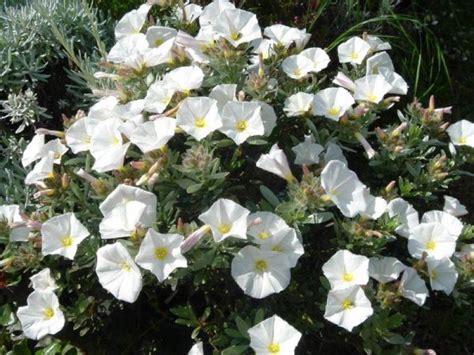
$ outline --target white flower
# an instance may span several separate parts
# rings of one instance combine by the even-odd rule
[[[18,205],[0,205],[0,225],[6,224],[6,227],[10,230],[9,237],[9,242],[21,242],[28,241],[29,233],[29,228],[25,226],[25,222],[20,214],[20,209]]]
[[[313,61],[305,56],[301,55],[291,55],[285,59],[282,63],[282,69],[290,78],[299,80],[305,77],[309,73],[313,71],[314,65]]]
[[[331,200],[339,209],[344,216],[352,218],[366,208],[366,202],[362,197],[366,186],[362,184],[355,173],[347,168],[345,164],[337,160],[332,160],[326,165],[321,174],[321,184],[327,195],[327,198]]]
[[[173,90],[180,92],[188,92],[192,90],[198,89],[201,87],[204,77],[204,73],[199,67],[195,66],[182,66],[171,71],[165,75],[162,80],[165,86]]]
[[[139,222],[145,226],[150,226],[156,221],[156,213],[157,199],[155,194],[136,187],[121,184],[111,193],[107,197],[99,206],[100,210],[104,216],[109,215],[114,209],[125,205],[129,202],[134,201],[144,203],[146,207]]]
[[[340,63],[361,64],[367,55],[371,47],[370,44],[365,41],[359,37],[353,37],[340,44],[337,49]]]
[[[356,88],[355,82],[353,81],[343,73],[342,72],[338,72],[336,76],[333,80],[332,82],[337,85],[347,89],[351,91],[354,91]]]
[[[456,239],[450,234],[448,229],[443,224],[436,222],[432,222],[428,223],[422,223],[411,229],[408,242],[408,250],[412,257],[419,259],[421,258],[425,251],[428,255],[436,258],[451,257],[455,251],[456,243]]]
[[[385,79],[383,75],[378,74],[373,75],[368,75],[355,81],[356,88],[354,94],[355,99],[359,101],[365,101],[376,104],[380,103],[385,95],[393,88]]]
[[[125,37],[138,34],[141,30],[147,18],[148,13],[151,7],[150,5],[144,4],[137,9],[131,11],[125,14],[117,24],[115,30],[115,36],[117,40],[119,40]]]
[[[203,10],[201,6],[200,5],[189,3],[191,4],[186,4],[183,8],[179,7],[177,8],[175,13],[176,13],[177,18],[181,21],[185,21],[187,23],[191,23],[198,19],[201,14],[202,14]]]
[[[23,153],[21,162],[24,168],[28,166],[35,161],[40,159],[44,156],[42,153],[42,149],[45,144],[45,134],[36,134],[29,143],[26,147]]]
[[[109,239],[127,237],[131,236],[136,231],[138,227],[148,227],[151,225],[144,225],[140,222],[147,206],[143,203],[138,201],[129,201],[125,203],[117,205],[114,209],[103,218],[99,225],[99,229],[102,239]]]
[[[59,302],[57,296],[51,291],[34,291],[27,297],[27,306],[18,307],[17,316],[21,324],[24,335],[28,338],[38,340],[49,334],[56,334],[64,327],[65,321],[64,315],[60,308]]]
[[[237,101],[236,96],[237,84],[221,84],[215,86],[211,91],[208,97],[217,100],[217,105],[220,113],[227,102],[233,101]]]
[[[444,204],[443,211],[448,213],[456,217],[463,216],[467,214],[468,214],[468,212],[466,208],[463,204],[461,204],[459,200],[453,197],[446,195],[444,197]]]
[[[183,129],[187,133],[198,141],[201,140],[214,131],[222,127],[222,120],[219,114],[216,100],[205,97],[190,97],[185,99],[178,109],[176,117],[176,125]]]
[[[255,100],[251,102],[258,104],[261,108],[260,112],[260,116],[264,126],[264,135],[269,137],[273,130],[276,126],[277,118],[275,111],[272,106],[262,101]]]
[[[60,164],[61,162],[61,157],[67,152],[68,148],[64,145],[62,144],[60,139],[59,138],[50,141],[43,146],[41,150],[41,157],[43,157],[47,155],[51,152],[53,153],[54,161],[55,164]]]
[[[397,279],[402,271],[405,269],[405,265],[395,258],[391,257],[381,257],[383,258],[372,257],[369,261],[369,276],[381,283],[385,283],[393,281]]]
[[[292,117],[301,116],[306,114],[311,111],[314,95],[302,92],[299,92],[293,95],[292,95],[285,100],[284,105],[284,110],[288,117]]]
[[[340,117],[344,115],[349,108],[355,103],[354,99],[350,93],[344,88],[328,88],[318,92],[314,97],[313,104],[313,114],[326,117],[334,121],[338,121]]]
[[[213,28],[217,33],[226,39],[235,47],[236,47],[243,43],[247,43],[262,37],[261,31],[258,22],[256,15],[250,12],[244,10],[233,8],[226,8],[220,15]]]
[[[254,55],[249,59],[252,64],[249,68],[257,68],[260,61],[259,57],[261,54],[263,61],[269,58],[275,54],[274,47],[277,43],[275,41],[268,39],[257,39],[252,42],[253,45],[252,52]]]
[[[51,152],[46,156],[41,159],[27,175],[25,179],[25,184],[28,185],[34,184],[42,181],[45,179],[54,177],[53,171],[54,159],[54,153]]]
[[[408,91],[409,87],[407,83],[403,78],[403,77],[393,71],[391,71],[385,68],[379,68],[379,72],[392,87],[392,89],[387,93],[401,95],[406,95]]]
[[[239,145],[246,141],[249,137],[256,136],[262,136],[265,132],[265,128],[261,116],[261,108],[259,104],[254,102],[229,102],[222,108],[222,119],[223,125],[220,129],[220,131],[229,137],[238,145]]]
[[[142,277],[139,268],[134,262],[127,250],[119,241],[115,243],[102,246],[97,252],[97,258],[96,271],[100,284],[115,297],[120,300],[132,303],[136,301],[142,288]]]
[[[145,99],[145,103],[144,108],[147,112],[158,113],[162,113],[166,109],[170,102],[175,92],[174,90],[168,87],[161,81],[151,85],[148,90]]]
[[[231,273],[233,278],[245,294],[257,299],[261,299],[271,294],[278,293],[285,289],[289,284],[291,278],[290,269],[291,266],[287,256],[282,253],[278,253],[270,251],[263,251],[253,246],[249,245],[241,249],[232,261],[231,268]]]
[[[319,155],[324,151],[324,147],[318,144],[316,144],[312,135],[305,135],[304,142],[300,143],[294,147],[292,149],[296,156],[294,163],[298,165],[310,165],[319,163]]]
[[[344,289],[329,290],[324,318],[333,323],[349,331],[362,323],[374,313],[370,302],[360,286],[355,285]]]
[[[173,28],[161,26],[149,26],[146,33],[146,38],[149,44],[149,48],[159,47],[168,40],[173,39],[177,36],[177,30]]]
[[[379,38],[373,35],[367,35],[365,39],[366,42],[370,44],[372,52],[389,50],[391,49],[391,45],[387,42],[385,42]]]
[[[126,143],[124,144],[121,132],[120,132],[119,128],[122,122],[119,118],[111,118],[98,124],[95,129],[91,139],[91,146],[90,151],[95,160],[94,164],[92,168],[98,172],[105,172],[118,169],[123,167],[125,155],[131,143]]]
[[[408,266],[403,272],[399,287],[399,291],[402,296],[410,300],[415,303],[419,306],[422,306],[425,302],[427,297],[429,297],[429,292],[423,279],[417,274],[416,270]]]
[[[220,242],[229,237],[234,237],[240,239],[247,239],[246,235],[247,229],[247,218],[250,213],[247,209],[236,203],[230,200],[222,198],[213,203],[213,204],[209,209],[198,217],[201,221],[209,225],[212,231],[213,237],[216,242]]]
[[[274,144],[268,154],[262,154],[258,160],[256,164],[257,167],[281,177],[289,182],[293,181],[294,177],[289,167],[289,164],[286,156],[284,152],[279,148],[277,144]]]
[[[66,213],[49,219],[43,223],[41,228],[42,246],[42,255],[61,255],[69,259],[73,260],[79,244],[90,234],[86,227],[75,217],[74,213]]]
[[[419,216],[417,211],[413,208],[414,207],[402,198],[397,198],[390,201],[387,207],[388,213],[391,218],[397,216],[399,220],[399,225],[395,231],[401,236],[408,238],[410,233],[410,229],[411,229],[419,224]]]
[[[387,210],[387,201],[381,197],[377,197],[370,194],[370,189],[364,189],[364,194],[363,192],[362,197],[365,202],[365,207],[359,211],[359,215],[365,218],[375,220],[382,216]]]
[[[290,228],[282,218],[275,214],[270,212],[263,211],[259,211],[251,214],[248,218],[249,224],[248,228],[247,233],[254,238],[254,241],[258,244],[262,244],[273,237],[274,235],[282,230],[285,230]]]
[[[470,147],[474,147],[474,123],[470,122],[466,120],[461,120],[453,124],[448,127],[447,132],[450,138],[452,143],[459,146],[465,145]]]
[[[248,329],[248,333],[250,337],[250,346],[254,351],[256,355],[278,354],[285,355],[293,355],[301,337],[301,333],[281,318],[275,315],[269,318],[268,318]]]
[[[432,257],[428,257],[426,261],[430,278],[430,282],[432,290],[437,290],[442,291],[449,296],[452,292],[456,283],[458,276],[455,265],[449,258],[436,259]]]
[[[269,26],[264,29],[264,35],[272,40],[279,45],[288,48],[294,43],[301,38],[300,32],[298,28],[293,28],[280,24],[274,24],[276,25]]]
[[[74,154],[85,151],[89,151],[91,144],[91,139],[94,129],[99,122],[96,120],[86,117],[84,117],[75,122],[66,130],[65,135],[66,142],[69,147]]]
[[[437,222],[443,225],[447,229],[449,233],[455,240],[461,235],[463,228],[463,224],[459,219],[452,215],[446,212],[434,210],[433,211],[429,211],[423,214],[421,221],[421,223]]]
[[[330,58],[324,50],[320,48],[308,48],[299,53],[301,54],[300,55],[304,56],[311,60],[313,64],[313,69],[310,71],[317,73],[321,71],[326,68],[330,62]]]
[[[389,55],[385,51],[376,54],[367,59],[366,66],[366,75],[379,74],[381,69],[382,70],[384,69],[394,73],[395,69],[393,63]]]
[[[161,234],[149,228],[140,246],[139,252],[135,258],[136,263],[143,268],[152,272],[157,277],[159,282],[163,282],[176,268],[182,268],[187,267],[187,262],[184,256],[182,256],[180,246],[184,239],[184,237],[178,234]]]
[[[50,268],[46,268],[31,276],[30,279],[32,286],[35,291],[53,291],[58,288],[58,287],[55,281],[51,276]]]
[[[188,353],[188,355],[204,355],[203,344],[202,342],[196,342],[191,348]]]
[[[369,260],[367,257],[360,255],[356,255],[347,250],[339,250],[323,265],[322,269],[325,277],[329,280],[332,289],[340,289],[349,287],[355,285],[367,285],[369,278]]]
[[[153,121],[149,121],[142,124],[135,128],[132,133],[130,139],[131,142],[139,147],[143,153],[146,153],[158,149],[167,144],[168,141],[174,136],[176,127],[176,120],[168,117],[162,117]]]
[[[221,17],[221,14],[227,9],[234,9],[236,5],[227,0],[215,0],[209,4],[204,8],[199,20],[201,27],[210,25],[214,26]]]
[[[345,164],[348,165],[347,159],[345,157],[341,148],[337,144],[333,143],[329,143],[326,147],[326,151],[324,155],[324,162],[327,163],[331,161],[332,160],[336,160],[340,161]]]
[[[265,240],[260,240],[260,249],[266,251],[271,251],[279,253],[282,253],[288,257],[289,263],[291,267],[296,267],[298,260],[304,253],[304,248],[296,233],[296,231],[292,228],[286,228],[288,229],[283,229],[275,233],[269,238]]]

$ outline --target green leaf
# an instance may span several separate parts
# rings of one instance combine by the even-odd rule
[[[236,319],[236,324],[238,328],[238,329],[243,337],[249,339],[248,330],[250,327],[240,316],[237,316]]]
[[[0,325],[3,326],[7,326],[13,324],[15,321],[15,317],[10,305],[11,304],[6,304],[2,306],[0,306]]]
[[[262,195],[274,208],[280,204],[280,202],[278,198],[269,188],[264,185],[260,185],[260,191]]]
[[[222,351],[221,355],[239,355],[246,351],[248,348],[248,346],[246,345],[242,345],[238,346],[232,346],[227,348]]]

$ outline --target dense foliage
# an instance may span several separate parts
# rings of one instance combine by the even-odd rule
[[[316,27],[309,45],[306,32],[285,26],[274,26],[271,13],[256,25],[257,18],[243,10],[235,10],[225,1],[215,1],[224,8],[176,7],[173,1],[153,1],[160,6],[143,6],[125,16],[115,28],[116,44],[108,47],[107,62],[83,64],[82,50],[62,34],[60,22],[51,31],[99,101],[91,107],[64,118],[64,127],[38,130],[25,150],[26,141],[5,137],[1,150],[9,165],[2,174],[1,197],[1,287],[12,291],[1,295],[0,319],[2,352],[26,353],[36,344],[39,353],[186,353],[194,341],[203,341],[205,350],[233,354],[256,352],[291,354],[298,343],[296,353],[419,353],[423,348],[467,354],[472,348],[464,324],[472,320],[473,229],[462,203],[446,194],[454,183],[471,176],[464,168],[473,162],[474,133],[471,122],[461,121],[451,125],[445,120],[451,108],[436,108],[434,99],[414,100],[402,97],[425,96],[431,87],[406,81],[396,73],[391,58],[402,54],[397,41],[404,42],[412,35],[375,37],[385,27],[358,25],[347,30],[337,27],[322,34]],[[400,61],[404,74],[432,82],[444,71],[434,68],[435,77],[426,77],[410,58]],[[13,98],[4,110],[29,114],[22,96]],[[312,25],[316,19],[303,14],[297,19],[286,18],[288,25]],[[266,338],[264,328],[288,333],[288,339]],[[394,28],[413,21],[402,17],[392,17]],[[361,16],[373,17],[378,8],[368,6]],[[325,1],[307,6],[323,6],[329,13],[333,5]],[[420,59],[424,50],[412,43],[405,50],[418,47]],[[287,2],[289,14],[294,4]],[[125,10],[111,6],[117,13]]]

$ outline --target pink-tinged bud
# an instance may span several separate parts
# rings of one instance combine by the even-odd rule
[[[368,159],[372,159],[375,156],[376,152],[365,138],[360,132],[356,132],[355,135],[356,138],[363,147],[366,152]]]
[[[130,166],[135,169],[140,170],[145,170],[146,166],[146,163],[142,161],[132,161],[131,163],[130,161]]]
[[[338,72],[337,76],[334,78],[333,83],[337,85],[341,86],[351,91],[355,91],[356,87],[355,83],[348,77],[344,74],[342,72]]]
[[[245,101],[245,92],[242,90],[238,92],[238,101],[242,101],[241,102]]]
[[[192,249],[202,238],[206,234],[211,230],[210,226],[206,224],[201,227],[192,233],[185,239],[181,245],[181,253],[185,253]]]
[[[429,103],[428,110],[432,112],[435,110],[435,100],[434,95],[431,95],[429,101]]]
[[[310,171],[308,166],[307,165],[303,165],[302,168],[303,172],[303,176],[307,176],[310,175]]]
[[[397,136],[408,126],[407,122],[404,122],[402,123],[391,132],[392,136]]]
[[[452,112],[452,106],[447,107],[441,108],[440,108],[433,110],[437,113],[447,114],[451,114]]]
[[[36,199],[37,199],[44,196],[51,196],[55,193],[55,189],[45,189],[47,190],[42,190],[35,193],[34,193],[33,197]]]
[[[42,226],[42,222],[35,220],[28,220],[27,223],[27,227],[32,230],[39,231],[40,231]]]
[[[436,352],[434,350],[430,349],[417,349],[412,353],[415,355],[436,355]]]
[[[445,131],[449,126],[449,124],[450,123],[446,122],[439,127],[439,128],[441,131]]]
[[[150,188],[152,188],[157,182],[159,178],[159,174],[157,173],[153,173],[155,174],[152,174],[148,181],[147,186]]]
[[[251,221],[249,221],[247,227],[249,228],[253,226],[261,224],[263,222],[262,218],[259,217]]]
[[[59,138],[63,138],[65,134],[64,133],[64,132],[52,130],[47,129],[43,128],[40,128],[35,131],[36,134],[50,135],[55,136]]]
[[[96,178],[90,174],[85,171],[85,170],[82,168],[75,172],[75,174],[83,179],[88,182],[92,184],[98,184],[100,181]]]
[[[108,73],[100,71],[93,73],[94,78],[99,79],[107,79],[116,80],[120,79],[120,76],[116,74]]]
[[[385,191],[388,193],[391,192],[396,185],[396,181],[392,180],[394,181],[392,181],[385,187]]]
[[[359,118],[366,114],[369,110],[365,105],[361,104],[359,104],[353,111],[352,116],[356,117],[354,118]]]

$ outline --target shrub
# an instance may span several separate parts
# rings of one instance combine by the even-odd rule
[[[394,70],[387,42],[366,32],[334,43],[334,51],[305,47],[308,37],[305,31],[283,26],[266,27],[264,42],[255,16],[241,9],[201,9],[191,4],[180,10],[169,2],[152,10],[160,17],[150,18],[147,4],[126,15],[116,27],[117,43],[109,50],[107,68],[97,76],[113,81],[116,86],[87,111],[67,118],[63,130],[39,130],[24,152],[21,163],[30,167],[24,183],[35,188],[35,204],[28,204],[20,215],[18,206],[2,206],[2,283],[17,292],[3,296],[2,316],[4,347],[23,349],[30,345],[23,337],[39,340],[44,351],[129,352],[185,353],[191,345],[181,334],[224,354],[259,352],[304,353],[420,353],[422,348],[441,348],[457,353],[473,345],[428,334],[424,326],[449,314],[457,318],[447,328],[461,335],[463,324],[472,318],[472,226],[458,218],[466,213],[459,201],[444,195],[450,184],[465,173],[461,168],[473,159],[473,124],[463,120],[449,126],[445,120],[450,108],[436,108],[433,97],[425,105],[415,100],[402,110],[398,95],[407,95],[408,85]],[[218,36],[201,31],[208,21]],[[37,314],[32,327],[27,326],[30,311]],[[34,292],[27,286],[30,275]]]

